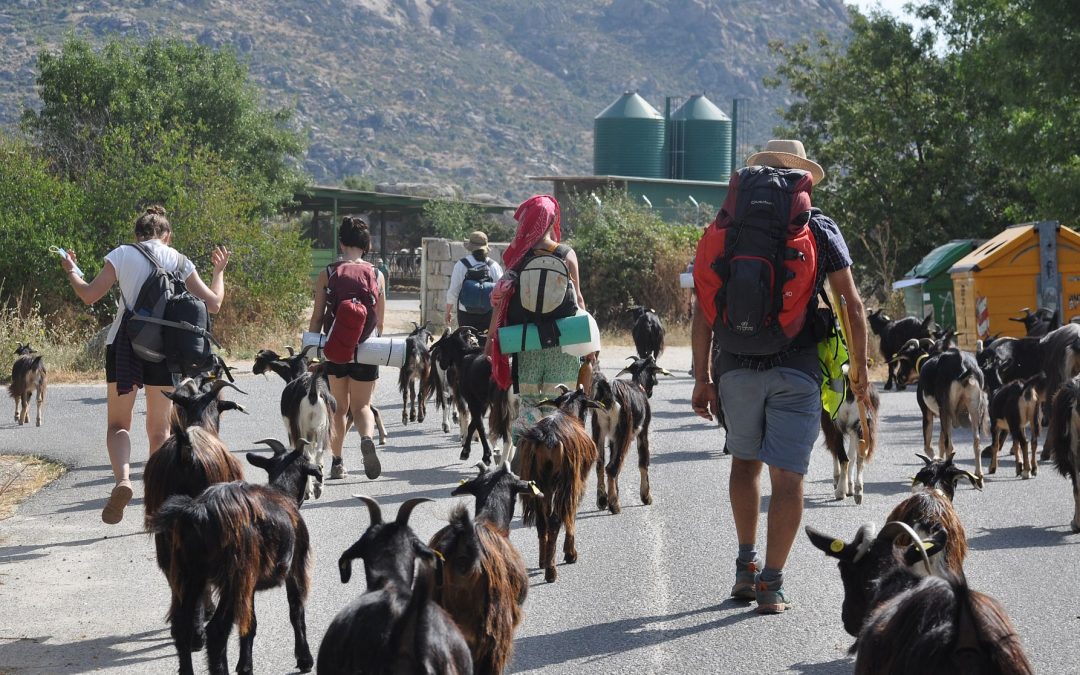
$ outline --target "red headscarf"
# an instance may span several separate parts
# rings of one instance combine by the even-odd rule
[[[513,241],[503,254],[504,269],[509,272],[520,262],[527,252],[543,239],[548,230],[553,226],[553,238],[557,243],[561,238],[561,220],[559,203],[550,195],[536,195],[523,202],[513,216],[519,225]],[[515,282],[510,279],[508,275],[504,275],[492,292],[491,300],[495,310],[495,329],[487,338],[491,344],[492,372],[493,379],[502,390],[508,389],[510,382],[509,358],[501,353],[497,328],[505,326],[509,300],[516,291]]]

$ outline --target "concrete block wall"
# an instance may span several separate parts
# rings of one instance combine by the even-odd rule
[[[468,255],[463,242],[440,238],[423,238],[421,246],[422,250],[421,295],[421,318],[429,324],[435,334],[441,332],[444,326],[446,294],[453,268],[457,261]],[[502,266],[502,253],[510,244],[491,242],[489,256]]]

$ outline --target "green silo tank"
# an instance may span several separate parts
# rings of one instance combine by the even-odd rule
[[[594,118],[594,175],[617,175],[654,178],[666,178],[666,165],[664,152],[665,130],[665,121],[662,115],[637,93],[627,92]]]
[[[732,125],[731,118],[701,93],[690,97],[672,114],[669,122],[670,144],[670,178],[703,181],[726,181],[730,175],[732,156],[731,137]]]

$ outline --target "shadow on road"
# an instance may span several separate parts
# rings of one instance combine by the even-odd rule
[[[0,661],[5,667],[43,669],[42,672],[84,673],[94,672],[104,668],[118,668],[163,659],[176,659],[167,628],[132,635],[114,635],[64,643],[49,643],[50,636],[24,638],[0,644]],[[139,645],[132,649],[118,650],[119,645],[133,646]],[[171,671],[175,665],[171,664],[162,671]]]
[[[1025,525],[987,529],[982,529],[978,535],[968,539],[969,548],[976,550],[987,550],[1017,548],[1042,547],[1080,544],[1080,536],[1074,536],[1067,525],[1068,514],[1064,514],[1062,519],[1063,525],[1052,527],[1040,527]]]
[[[823,675],[844,674],[851,673],[853,668],[853,663],[851,659],[847,658],[841,658],[833,661],[817,663],[800,663],[791,665],[789,671],[803,675]]]
[[[585,626],[550,634],[525,637],[516,640],[513,667],[515,671],[548,667],[578,659],[603,657],[663,643],[683,637],[721,628],[758,616],[753,609],[730,602],[666,615],[632,618]],[[662,624],[693,616],[724,611],[720,617],[700,623],[679,628],[654,627],[649,624]]]
[[[9,563],[17,561],[43,557],[49,554],[40,551],[51,548],[62,548],[88,546],[126,537],[139,536],[146,536],[145,532],[140,531],[118,535],[108,536],[101,536],[77,540],[63,541],[29,545],[21,545],[0,547],[0,563]]]

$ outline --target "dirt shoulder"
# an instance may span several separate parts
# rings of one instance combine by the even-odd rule
[[[21,503],[46,486],[64,475],[67,469],[64,465],[37,456],[0,455],[0,520],[10,517]]]

